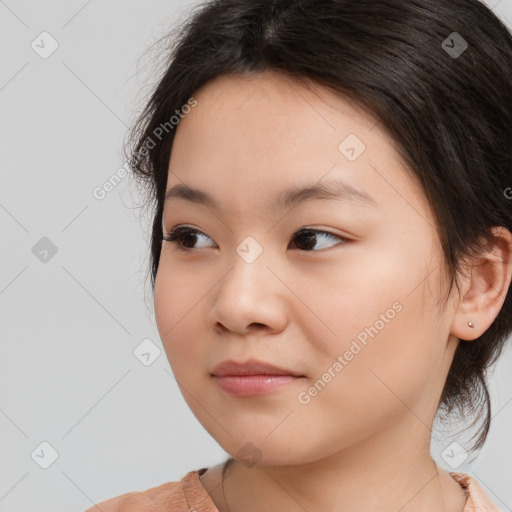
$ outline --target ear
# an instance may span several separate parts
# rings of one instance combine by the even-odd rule
[[[461,297],[459,301],[451,327],[451,334],[462,340],[474,340],[483,334],[490,326],[498,315],[504,302],[509,289],[512,277],[512,234],[504,226],[490,228],[496,239],[485,244],[485,252],[477,256],[469,262],[467,275],[461,276],[460,281]],[[468,322],[472,322],[475,327],[469,327]]]

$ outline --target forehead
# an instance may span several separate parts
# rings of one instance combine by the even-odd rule
[[[176,185],[184,184],[197,189],[207,190],[234,206],[253,203],[256,197],[276,197],[276,193],[285,189],[331,180],[340,179],[378,199],[380,204],[397,199],[397,194],[410,201],[422,202],[421,191],[400,158],[393,141],[368,112],[361,109],[353,102],[311,82],[307,86],[300,82],[271,73],[266,72],[256,75],[225,75],[217,78],[194,93],[197,104],[178,124],[170,160],[167,190]]]
[[[308,149],[314,145],[319,150],[331,147],[333,142],[340,138],[343,134],[353,132],[361,135],[376,126],[376,119],[367,111],[358,106],[352,99],[340,96],[332,91],[309,80],[305,83],[268,71],[256,75],[248,74],[221,75],[193,93],[198,105],[180,121],[177,132],[188,132],[192,123],[195,135],[207,138],[201,141],[205,145],[209,139],[213,143],[222,140],[228,142],[226,149],[234,142],[233,135],[237,134],[236,141],[240,145],[244,139],[250,147],[256,149],[264,145],[275,154],[288,150],[295,140],[295,152],[300,151],[299,143],[309,139]],[[391,147],[394,141],[390,138],[387,142]]]

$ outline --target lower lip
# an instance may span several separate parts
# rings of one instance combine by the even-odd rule
[[[253,396],[262,395],[283,387],[299,379],[300,378],[289,375],[247,375],[249,376],[234,375],[230,376],[215,376],[215,378],[222,389],[235,396]]]

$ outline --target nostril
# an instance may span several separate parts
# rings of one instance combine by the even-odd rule
[[[249,325],[251,326],[248,327],[253,327],[253,326],[259,329],[266,328],[265,324],[255,322]]]

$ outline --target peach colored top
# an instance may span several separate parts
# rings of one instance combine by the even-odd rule
[[[208,468],[201,469],[189,472],[179,481],[165,483],[142,492],[130,492],[100,503],[84,512],[215,512],[219,512],[211,498],[201,483],[199,478]],[[470,475],[464,473],[448,472],[459,483],[466,493],[467,499],[463,512],[502,512],[490,500],[488,496],[476,480]]]

